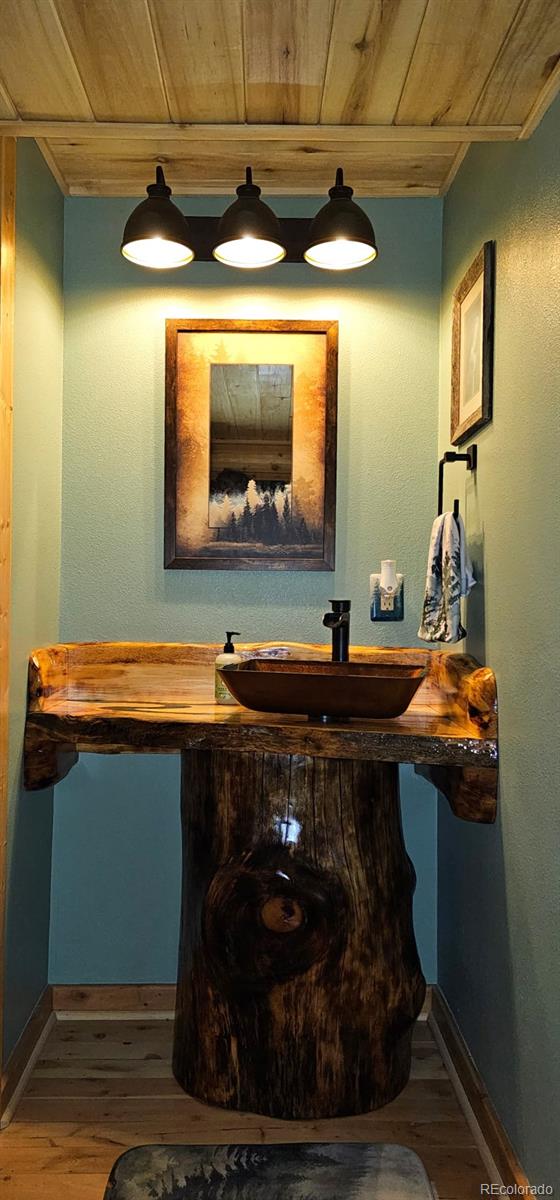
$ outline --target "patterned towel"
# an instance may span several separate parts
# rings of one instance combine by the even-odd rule
[[[468,595],[475,582],[467,551],[464,525],[460,514],[456,519],[451,511],[437,516],[432,526],[422,618],[418,636],[427,641],[456,642],[465,637],[466,631],[461,622],[460,601],[462,596]]]

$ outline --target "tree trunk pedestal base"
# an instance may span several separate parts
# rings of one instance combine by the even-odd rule
[[[173,1068],[178,1082],[190,1094],[210,1104],[287,1119],[317,1119],[362,1113],[386,1104],[398,1094],[409,1078],[412,1028],[426,994],[411,921],[415,873],[404,846],[400,815],[397,764],[250,752],[188,750],[182,753],[183,897]]]

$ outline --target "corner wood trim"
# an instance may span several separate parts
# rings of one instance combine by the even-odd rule
[[[484,1143],[498,1171],[504,1185],[528,1188],[529,1182],[495,1110],[482,1078],[474,1062],[458,1025],[439,987],[435,984],[432,988],[431,1007],[428,1017],[428,1024],[444,1056],[455,1072],[479,1129]]]
[[[6,867],[8,811],[9,710],[11,570],[12,536],[12,466],[13,356],[15,279],[15,240],[16,144],[13,138],[0,137],[0,499],[0,1070],[4,1065],[2,1053],[5,975],[5,954],[4,937],[6,913]]]
[[[48,986],[44,990],[8,1059],[1,1078],[0,1095],[0,1129],[5,1128],[10,1122],[43,1046],[55,1020],[52,1004],[52,989]]]
[[[440,190],[440,195],[445,196],[449,190],[462,165],[469,150],[471,143],[465,142],[460,144],[459,148],[453,158],[449,171],[442,184]]]

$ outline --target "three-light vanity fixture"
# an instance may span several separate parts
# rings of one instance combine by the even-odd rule
[[[364,266],[376,259],[377,251],[374,230],[366,213],[352,199],[354,189],[344,184],[342,167],[337,169],[335,185],[329,190],[329,200],[310,222],[307,218],[279,218],[261,198],[261,189],[253,183],[251,167],[246,167],[246,181],[237,188],[237,198],[220,217],[185,217],[171,199],[171,188],[166,184],[162,167],[156,167],[156,182],[147,186],[148,197],[133,210],[125,226],[121,250],[124,257],[136,264],[154,269],[169,269],[186,265],[195,259],[208,262],[213,258],[224,264],[241,269],[257,269],[273,265],[283,260],[292,262],[305,261],[320,269],[342,271]]]

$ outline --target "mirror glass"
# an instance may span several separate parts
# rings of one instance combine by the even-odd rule
[[[219,540],[271,544],[292,540],[292,460],[293,366],[283,364],[214,364],[210,364],[210,447],[209,526],[220,531]]]

